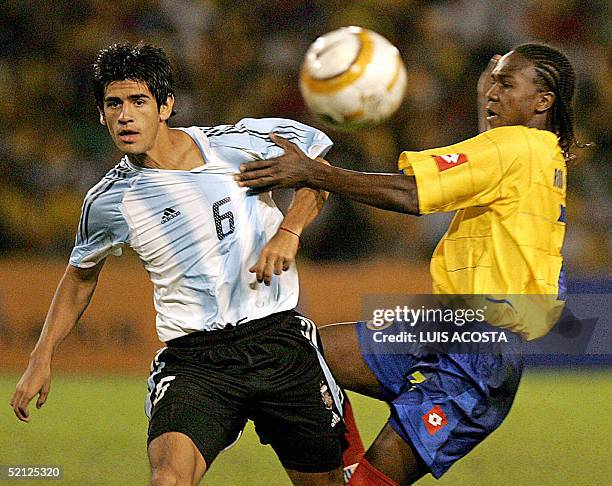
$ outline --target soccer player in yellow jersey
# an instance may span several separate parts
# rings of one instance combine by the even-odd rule
[[[417,215],[446,211],[457,211],[449,229],[436,248],[430,265],[435,294],[476,294],[489,302],[488,323],[505,328],[515,340],[541,338],[554,324],[563,306],[564,282],[561,249],[565,231],[565,203],[566,161],[575,142],[572,106],[575,70],[562,52],[542,44],[522,44],[490,64],[490,78],[479,84],[481,135],[450,146],[415,152],[403,152],[399,158],[400,174],[375,174],[350,171],[323,165],[304,156],[294,145],[277,136],[273,140],[285,149],[284,157],[247,164],[236,177],[242,185],[254,187],[307,186],[337,193],[380,208]],[[392,416],[355,470],[349,485],[386,485],[411,483],[428,472],[437,478],[500,425],[510,409],[522,372],[522,356],[515,352],[456,354],[405,353],[401,354],[367,353],[369,333],[365,322],[324,327],[320,332],[329,365],[343,387],[388,401]]]

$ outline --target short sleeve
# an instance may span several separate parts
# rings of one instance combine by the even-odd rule
[[[264,118],[258,119],[246,118],[241,120],[235,125],[226,126],[220,131],[207,133],[211,141],[211,145],[215,144],[246,148],[256,153],[263,159],[272,158],[283,154],[283,149],[272,142],[268,135],[272,132],[283,137],[294,143],[311,158],[323,156],[329,151],[333,144],[330,138],[323,132],[315,128],[293,120],[280,118]]]
[[[71,253],[69,263],[74,266],[84,268],[91,268],[110,255],[120,256],[122,252],[122,247],[129,239],[129,229],[120,209],[122,193],[113,189],[117,181],[103,181],[87,193],[83,205],[74,247]]]
[[[457,210],[477,206],[487,206],[500,198],[504,179],[512,176],[513,172],[521,169],[520,159],[529,147],[523,127],[512,126],[496,128],[483,133],[471,139],[450,146],[415,152],[406,151],[401,154],[398,163],[399,169],[406,174],[415,176],[419,201],[419,209],[422,214]]]

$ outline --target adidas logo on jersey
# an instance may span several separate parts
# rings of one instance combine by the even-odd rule
[[[164,224],[170,221],[175,218],[181,214],[181,212],[173,209],[174,208],[166,208],[163,213],[163,218],[162,216],[161,224]]]

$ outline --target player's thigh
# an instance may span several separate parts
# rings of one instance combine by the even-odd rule
[[[218,367],[207,366],[204,358],[194,352],[187,353],[168,348],[156,356],[148,383],[149,391],[146,402],[146,410],[149,418],[148,443],[152,444],[162,436],[166,437],[163,444],[178,444],[183,452],[184,441],[168,442],[168,437],[185,437],[196,447],[206,464],[210,466],[220,452],[236,441],[246,423],[246,416],[241,409],[245,391],[241,381],[228,376]]]
[[[337,381],[343,388],[369,396],[377,398],[381,397],[381,386],[376,376],[368,366],[362,355],[357,329],[358,324],[353,322],[327,325],[320,327],[318,331],[321,341],[325,359]]]
[[[310,473],[295,471],[296,470],[285,469],[293,484],[297,486],[339,486],[344,485],[342,466],[332,471],[320,473]]]
[[[169,432],[161,435],[152,440],[148,447],[148,454],[152,476],[152,485],[173,484],[198,484],[206,470],[207,466],[202,455],[194,443],[187,435],[177,432]]]
[[[427,468],[411,445],[407,442],[387,423],[380,432],[370,447],[366,452],[365,457],[374,467],[399,484],[411,484],[417,480],[428,472]]]

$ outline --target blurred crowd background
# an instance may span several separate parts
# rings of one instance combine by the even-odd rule
[[[244,117],[283,116],[324,128],[337,144],[329,158],[335,165],[367,171],[393,171],[401,149],[420,149],[449,144],[477,134],[476,82],[491,56],[524,41],[539,40],[563,48],[578,70],[576,110],[579,141],[595,143],[594,147],[574,151],[578,157],[569,168],[568,211],[568,236],[564,251],[570,271],[580,274],[609,274],[609,258],[612,245],[611,219],[610,134],[612,79],[610,75],[610,3],[606,1],[540,0],[449,0],[427,1],[405,0],[316,1],[300,0],[140,0],[128,1],[92,0],[4,0],[0,9],[0,181],[0,251],[4,253],[39,254],[66,258],[73,242],[84,193],[120,158],[99,122],[91,87],[91,65],[99,49],[116,42],[141,40],[163,46],[176,68],[177,112],[171,124],[207,126],[235,122]],[[397,45],[409,69],[409,87],[405,104],[391,121],[374,129],[349,134],[326,129],[305,110],[298,88],[298,71],[307,46],[321,34],[344,25],[358,25],[376,30]],[[305,236],[304,255],[317,260],[355,260],[388,256],[426,262],[445,228],[450,215],[414,219],[373,209],[333,196],[323,214]]]

